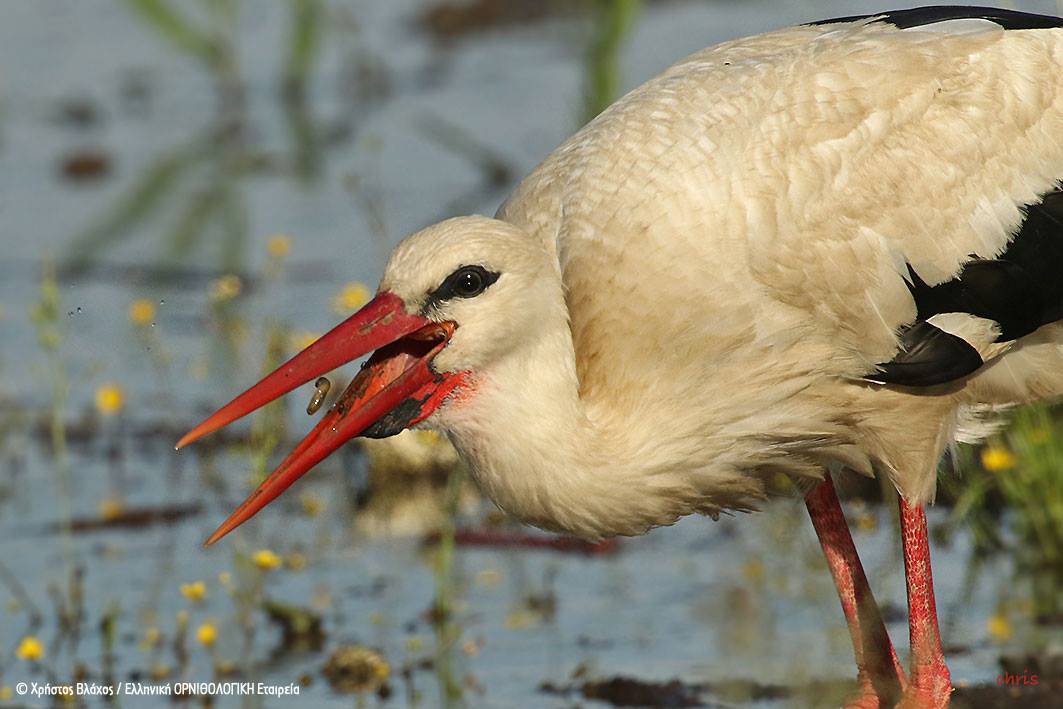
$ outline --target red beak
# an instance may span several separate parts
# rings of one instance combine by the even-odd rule
[[[440,375],[430,369],[431,360],[448,342],[455,327],[452,322],[436,323],[424,317],[406,313],[402,299],[387,291],[379,293],[371,302],[192,429],[176,444],[178,448],[222,427],[319,376],[377,349],[324,417],[279,466],[210,537],[205,544],[210,545],[254,515],[311,468],[350,439],[360,434],[375,437],[392,435],[428,417],[461,381],[461,375]]]

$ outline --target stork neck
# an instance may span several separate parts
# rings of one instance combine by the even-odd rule
[[[478,378],[473,396],[448,408],[440,423],[470,467],[479,485],[500,507],[527,523],[588,538],[641,533],[653,525],[672,522],[675,516],[659,510],[660,496],[649,494],[636,457],[612,443],[626,440],[593,421],[580,397],[573,345],[567,323],[561,319],[561,326],[537,337],[495,363]]]

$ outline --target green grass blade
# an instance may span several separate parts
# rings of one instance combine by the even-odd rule
[[[128,6],[161,36],[177,48],[198,58],[208,64],[215,64],[219,57],[218,46],[209,34],[198,29],[165,0],[125,0]]]

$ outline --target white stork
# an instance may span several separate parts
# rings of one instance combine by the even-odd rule
[[[951,687],[938,633],[923,507],[934,495],[937,466],[947,445],[986,435],[985,411],[1063,393],[1063,116],[1063,19],[985,8],[931,7],[804,25],[722,44],[691,55],[618,101],[562,145],[520,184],[494,217],[453,218],[409,236],[391,255],[376,296],[369,304],[192,430],[179,447],[346,362],[375,350],[337,404],[269,478],[210,538],[211,543],[253,515],[307,470],[353,436],[384,437],[413,425],[445,431],[468,464],[480,486],[499,506],[527,523],[588,538],[639,534],[685,515],[754,509],[765,500],[765,479],[780,472],[809,483],[807,504],[836,581],[854,644],[862,705],[945,706]],[[868,587],[828,473],[841,470],[887,475],[900,491],[912,663],[903,673]]]

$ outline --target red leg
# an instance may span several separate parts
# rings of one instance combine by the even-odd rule
[[[891,707],[900,698],[905,685],[905,677],[869,586],[829,474],[806,496],[806,504],[835,582],[852,639],[858,672],[859,694],[851,703],[852,707]]]
[[[900,497],[900,515],[908,600],[911,651],[909,684],[899,707],[944,707],[948,705],[952,688],[950,676],[942,650],[937,618],[925,514],[923,507],[911,505]]]

